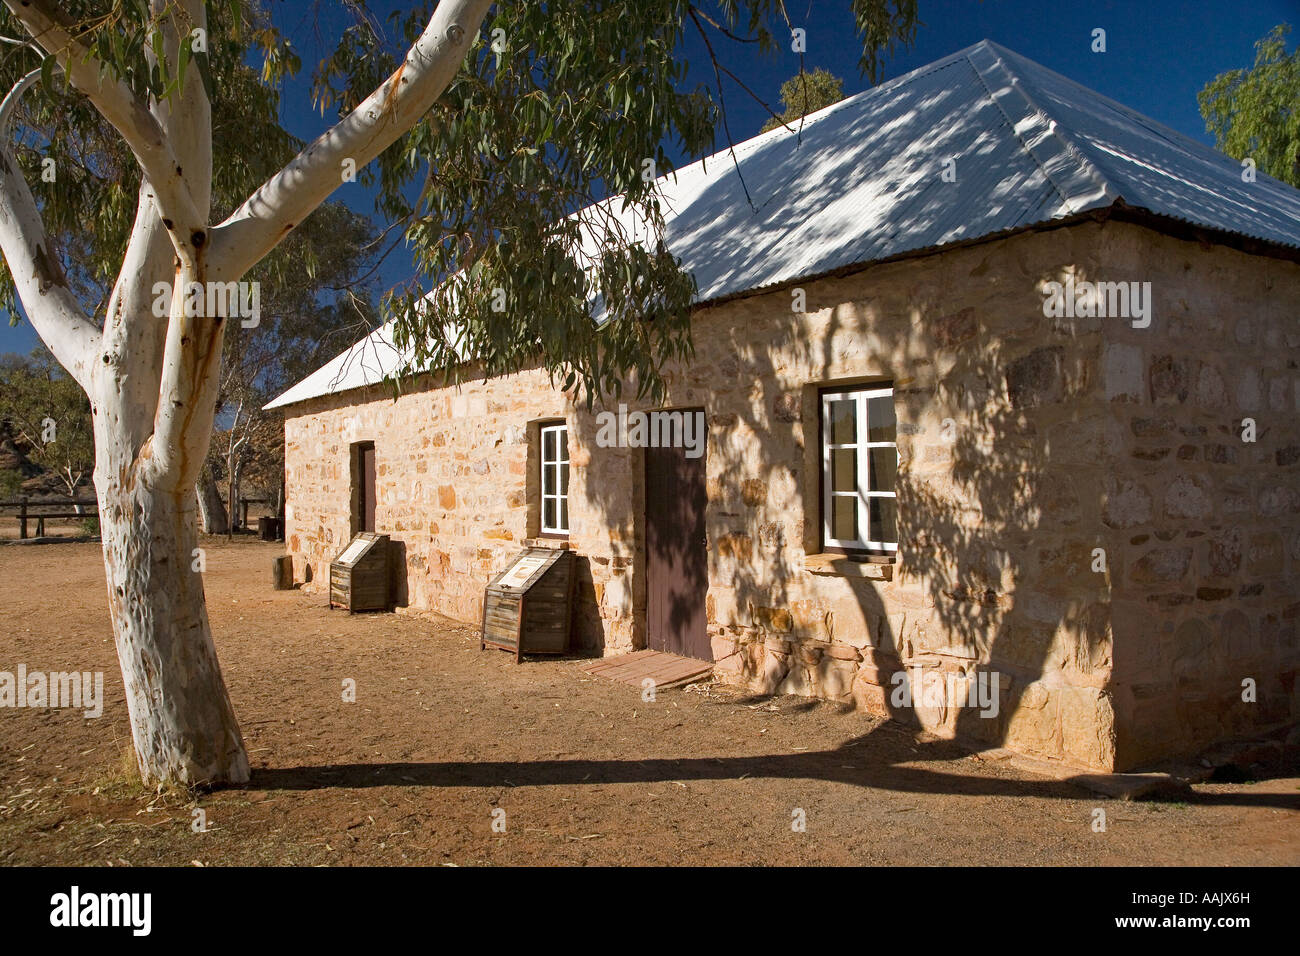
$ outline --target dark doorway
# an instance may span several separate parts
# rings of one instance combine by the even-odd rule
[[[354,513],[354,533],[375,531],[376,492],[375,446],[373,442],[363,442],[353,445],[354,460],[353,465],[354,495],[355,506]]]
[[[707,633],[705,604],[708,585],[705,520],[705,454],[689,458],[685,447],[646,447],[645,488],[647,544],[647,648],[712,661],[711,645]],[[703,412],[690,409],[683,414],[697,415],[703,423]]]

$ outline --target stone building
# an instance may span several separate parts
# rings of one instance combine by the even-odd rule
[[[274,401],[286,413],[287,539],[298,580],[327,585],[329,562],[370,518],[399,554],[399,604],[477,623],[485,582],[530,540],[568,545],[579,557],[574,646],[610,656],[649,646],[713,660],[716,673],[761,691],[831,698],[947,733],[1084,768],[1125,769],[1298,718],[1300,647],[1300,193],[987,41],[810,116],[800,133],[773,130],[736,149],[752,205],[727,154],[684,169],[661,185],[674,212],[668,241],[699,282],[692,364],[669,369],[669,410],[704,414],[704,453],[602,439],[602,421],[551,385],[543,368],[450,388],[424,375],[395,401],[381,378],[405,368],[383,328]]]

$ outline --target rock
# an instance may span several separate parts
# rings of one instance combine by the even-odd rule
[[[1177,581],[1185,577],[1190,566],[1192,551],[1191,547],[1174,547],[1172,548],[1155,548],[1145,554],[1132,565],[1128,578],[1135,583],[1147,584]]]
[[[1114,528],[1130,528],[1149,522],[1152,516],[1152,503],[1151,496],[1143,486],[1134,481],[1108,476],[1106,480],[1105,491],[1102,508],[1102,520],[1108,526]]]
[[[1149,371],[1149,389],[1151,400],[1158,404],[1185,403],[1190,393],[1191,370],[1189,360],[1177,359],[1172,356],[1155,356],[1151,361]]]
[[[979,330],[974,308],[968,307],[950,315],[938,318],[933,324],[933,332],[935,343],[940,347],[951,347],[973,338]]]
[[[881,717],[891,717],[891,710],[889,704],[890,688],[876,685],[862,679],[861,669],[853,682],[851,692],[855,707],[870,714]]]
[[[775,631],[784,632],[790,632],[793,627],[793,621],[790,612],[783,608],[756,607],[754,611],[755,615],[755,623],[759,626]]]
[[[832,700],[846,700],[851,696],[857,669],[853,663],[826,657],[816,666],[815,677],[821,695]]]
[[[1142,350],[1137,346],[1120,343],[1111,343],[1105,347],[1102,362],[1102,371],[1106,398],[1113,402],[1140,402],[1143,394],[1143,359]]]
[[[1096,687],[1062,687],[1059,692],[1062,741],[1065,756],[1076,763],[1094,767],[1107,765],[1114,755],[1116,734],[1114,713],[1110,694]]]
[[[790,423],[798,422],[801,417],[801,402],[799,393],[784,393],[777,397],[773,405],[773,417],[778,421]]]
[[[1008,393],[1012,406],[1016,408],[1029,408],[1061,401],[1064,396],[1064,379],[1062,367],[1063,349],[1059,346],[1045,346],[1037,349],[1010,364],[1005,374]]]
[[[1180,475],[1170,481],[1165,491],[1164,506],[1165,516],[1171,518],[1190,518],[1199,519],[1208,516],[1212,510],[1212,500],[1209,480],[1199,475]]]
[[[1081,774],[1069,778],[1068,782],[1112,799],[1134,800],[1157,795],[1168,796],[1178,796],[1191,794],[1187,783],[1166,773],[1122,773],[1104,774]]]
[[[1197,405],[1207,408],[1217,409],[1226,407],[1228,399],[1226,385],[1220,372],[1214,365],[1202,364],[1198,373],[1195,400]]]

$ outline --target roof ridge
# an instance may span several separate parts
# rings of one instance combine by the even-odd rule
[[[689,174],[697,167],[706,173],[709,162],[737,160],[750,153],[769,140],[777,141],[782,133],[790,134],[792,126],[799,138],[794,148],[802,147],[802,135],[810,119],[815,123],[850,105],[860,105],[859,101],[885,94],[898,87],[949,66],[963,58],[967,52],[992,41],[983,40],[978,43],[858,92],[799,117],[798,125],[785,124],[736,142],[731,142],[710,154],[693,160],[658,177],[659,182]]]
[[[781,127],[733,145],[746,184],[744,196],[727,146],[656,179],[665,214],[665,243],[699,285],[694,305],[755,293],[888,260],[1010,234],[1042,224],[1070,221],[1120,202],[1152,213],[1161,221],[1186,224],[1263,243],[1300,251],[1300,191],[1262,174],[1250,188],[1242,185],[1233,160],[1195,139],[991,40],[983,40],[806,116],[802,138]],[[410,354],[396,348],[396,317],[387,317],[383,325],[269,403],[271,409],[376,383],[402,369]],[[967,159],[956,186],[943,187],[933,159],[941,150]],[[597,201],[618,206],[618,195]],[[573,252],[587,256],[585,243]]]
[[[1007,120],[1013,134],[1059,196],[1069,213],[1075,213],[1095,203],[1098,197],[1094,194],[1087,195],[1068,194],[1048,167],[1052,157],[1041,158],[1033,146],[1021,133],[1021,122],[1030,116],[1035,117],[1060,145],[1064,153],[1082,172],[1099,185],[1102,196],[1111,203],[1122,197],[1100,170],[1062,129],[1061,124],[1034,100],[1026,90],[1026,84],[1002,55],[1003,48],[992,41],[985,40],[961,51],[980,80],[990,100]],[[1005,98],[994,92],[989,83],[989,73],[999,69],[1006,78],[1006,83],[1019,95],[1028,113],[1019,122],[1007,112]],[[985,63],[979,63],[976,58],[985,53],[991,58]]]

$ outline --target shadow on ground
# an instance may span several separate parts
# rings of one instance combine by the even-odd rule
[[[1066,779],[1020,779],[986,774],[943,773],[906,764],[968,758],[969,752],[948,741],[916,743],[911,758],[875,760],[865,747],[877,744],[884,725],[839,747],[809,752],[748,756],[635,759],[555,759],[524,761],[471,761],[362,763],[255,769],[249,790],[312,790],[385,787],[523,787],[661,783],[675,781],[779,779],[808,779],[897,792],[1070,799],[1086,798],[1090,792]],[[1189,790],[1174,797],[1152,797],[1190,804],[1271,807],[1300,811],[1300,794],[1253,793],[1208,793]],[[897,741],[885,742],[886,749],[911,741],[902,733]],[[848,759],[865,760],[867,765],[845,764]]]

